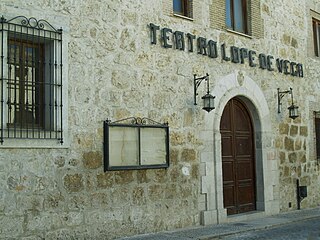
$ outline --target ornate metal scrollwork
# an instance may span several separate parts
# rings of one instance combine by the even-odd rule
[[[109,119],[108,118],[105,122],[108,124],[124,124],[141,125],[148,125],[146,124],[153,125],[168,125],[168,123],[162,123],[164,124],[155,121],[151,119],[144,117],[128,117],[130,118],[126,118],[118,120],[113,122]]]
[[[36,18],[32,17],[28,18],[24,16],[17,16],[9,20],[6,20],[3,15],[0,19],[0,23],[16,23],[22,26],[40,30],[50,30],[56,32],[60,32],[63,30],[61,29],[57,29],[54,27],[47,21],[43,19],[41,19],[37,20]]]

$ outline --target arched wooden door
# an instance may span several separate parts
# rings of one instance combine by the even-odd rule
[[[222,157],[223,179],[223,188],[224,206],[227,210],[228,215],[241,213],[256,210],[255,168],[254,135],[252,121],[249,113],[242,101],[236,98],[232,98],[227,104],[223,112],[220,127],[222,146]]]

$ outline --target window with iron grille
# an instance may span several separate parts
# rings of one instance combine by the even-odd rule
[[[247,4],[247,0],[226,0],[226,27],[230,29],[241,33],[248,34],[248,17]]]
[[[315,56],[319,57],[320,55],[320,21],[314,18],[312,19],[313,29],[313,36],[314,46],[314,50]]]
[[[0,20],[0,42],[1,47],[0,52],[1,56],[0,63],[0,109],[1,113],[0,120],[0,142],[3,143],[6,138],[21,139],[57,139],[62,145],[63,141],[62,110],[63,105],[62,92],[62,29],[56,29],[45,20],[38,20],[34,18],[27,18],[23,16],[18,16],[7,21],[3,16]]]
[[[184,16],[190,18],[194,17],[193,16],[192,5],[192,0],[173,0],[173,10],[174,14],[181,15],[179,16]]]

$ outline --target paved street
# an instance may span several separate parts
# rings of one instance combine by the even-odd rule
[[[202,240],[258,240],[262,239],[279,240],[320,240],[320,207],[310,209],[306,209],[283,213],[271,216],[267,216],[260,218],[245,221],[220,224],[208,226],[202,226],[185,229],[180,229],[173,231],[154,233],[121,238],[123,240]]]
[[[282,240],[320,240],[320,217],[311,219],[278,226],[267,229],[261,230],[251,231],[223,237],[217,238],[212,238],[212,239],[235,240],[259,240],[263,239]]]

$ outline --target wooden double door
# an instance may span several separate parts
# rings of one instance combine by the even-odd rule
[[[256,210],[256,189],[255,166],[254,138],[254,134],[252,122],[250,115],[244,103],[239,99],[233,97],[227,104],[223,112],[220,127],[222,146],[222,157],[223,179],[223,190],[224,206],[227,210],[227,215],[242,213]]]

